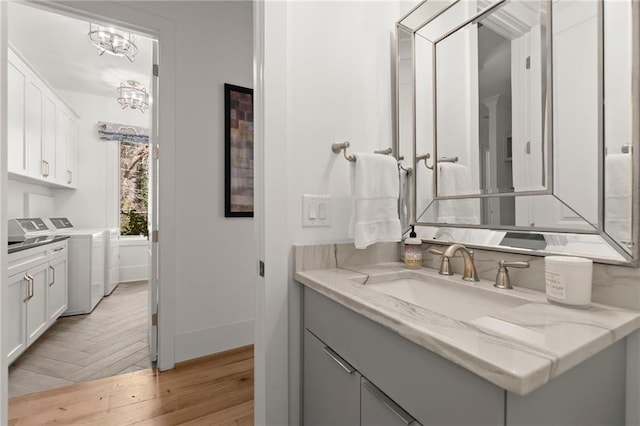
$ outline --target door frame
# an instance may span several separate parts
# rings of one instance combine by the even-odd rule
[[[158,310],[158,369],[165,370],[173,368],[175,364],[175,288],[176,278],[175,183],[175,164],[172,160],[175,156],[175,75],[176,53],[175,26],[172,21],[153,15],[118,2],[105,1],[93,2],[25,0],[21,3],[53,12],[86,20],[107,21],[144,34],[157,40],[159,45],[159,55],[162,61],[160,72],[162,80],[162,90],[157,96],[159,121],[162,125],[162,151],[159,161],[162,165],[159,172],[159,231],[158,256],[159,272],[158,293],[159,297]],[[0,1],[0,123],[6,123],[7,117],[6,73],[7,61],[7,11],[6,2]],[[0,287],[0,305],[4,304],[3,287],[7,279],[6,264],[7,243],[6,232],[6,203],[3,199],[0,211],[0,260],[2,283]],[[0,424],[6,424],[8,420],[8,367],[4,361],[4,357],[0,357]],[[6,126],[1,126],[0,141],[0,189],[6,194],[8,180],[6,159],[7,145],[7,135]],[[5,311],[4,306],[0,306],[0,314]],[[0,350],[4,350],[4,344],[0,342]]]

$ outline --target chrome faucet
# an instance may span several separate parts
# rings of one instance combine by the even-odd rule
[[[468,281],[479,281],[473,257],[473,253],[461,244],[458,243],[450,245],[444,252],[436,249],[429,249],[429,252],[435,254],[442,255],[441,263],[440,267],[439,274],[444,275],[453,275],[450,266],[450,260],[458,251],[462,252],[464,264],[463,275],[462,279]]]

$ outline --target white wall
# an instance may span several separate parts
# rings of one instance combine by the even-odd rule
[[[98,138],[97,121],[113,122],[143,127],[150,127],[150,112],[142,113],[136,110],[122,109],[117,102],[114,88],[114,97],[108,97],[76,92],[59,90],[60,94],[65,100],[81,117],[78,123],[78,147],[77,186],[76,190],[54,189],[56,215],[65,216],[77,227],[119,227],[119,150],[117,141],[105,141]]]
[[[7,208],[7,218],[10,219],[27,217],[28,213],[25,208],[25,194],[29,193],[48,196],[53,196],[53,191],[51,188],[24,182],[13,180],[9,180],[7,186],[6,198]]]
[[[148,252],[149,242],[145,237],[122,237],[119,242],[119,282],[127,282],[148,280],[148,266],[149,256]]]
[[[256,349],[256,365],[267,365],[263,376],[256,376],[256,424],[299,424],[300,334],[299,287],[291,278],[291,245],[346,241],[351,205],[348,161],[330,150],[332,142],[351,141],[351,152],[370,152],[378,148],[392,147],[393,71],[392,51],[394,24],[406,9],[401,10],[397,2],[264,2],[264,19],[264,40],[264,57],[264,122],[257,124],[264,126],[265,256],[265,343]],[[332,226],[325,228],[302,228],[301,194],[329,194],[332,198]],[[281,332],[289,322],[288,335]]]

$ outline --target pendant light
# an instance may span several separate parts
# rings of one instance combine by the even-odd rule
[[[125,83],[123,81],[118,89],[118,96],[117,100],[123,109],[128,108],[137,109],[144,113],[149,108],[149,95],[146,89],[140,85],[140,83],[134,80],[129,80]]]
[[[111,27],[107,27],[96,24],[90,23],[90,29],[88,36],[93,45],[98,49],[98,56],[106,52],[116,56],[124,56],[132,62],[134,62],[138,49],[134,41],[135,36],[128,32]]]

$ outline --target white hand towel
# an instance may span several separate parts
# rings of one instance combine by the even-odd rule
[[[461,195],[477,193],[477,189],[472,188],[470,174],[467,166],[444,162],[438,164],[438,195],[446,196],[449,195]],[[480,224],[480,208],[478,199],[457,199],[453,200],[438,200],[438,223]]]
[[[399,174],[396,160],[391,156],[376,154],[357,153],[355,163],[351,163],[351,184],[354,203],[350,223],[349,236],[354,238],[355,248],[363,249],[377,242],[397,242],[401,240],[401,229],[398,212]]]

